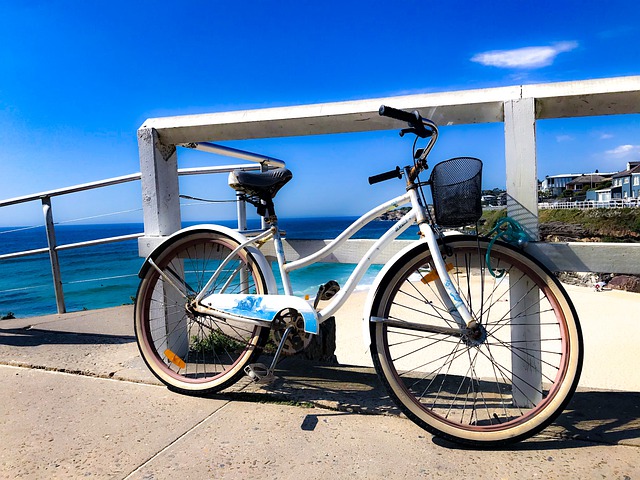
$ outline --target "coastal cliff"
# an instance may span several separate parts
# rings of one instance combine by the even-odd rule
[[[396,221],[406,214],[410,209],[409,207],[402,207],[397,209],[387,212],[381,215],[377,220],[386,221]]]

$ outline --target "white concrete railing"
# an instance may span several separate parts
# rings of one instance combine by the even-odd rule
[[[180,228],[180,219],[176,145],[193,142],[234,140],[394,129],[399,128],[402,123],[377,115],[381,103],[402,109],[417,110],[440,125],[503,122],[505,135],[506,181],[509,214],[521,222],[533,238],[538,238],[538,221],[536,143],[536,120],[600,115],[640,113],[640,76],[424,94],[311,105],[148,119],[138,131],[142,178],[145,236],[139,239],[140,254],[144,255],[165,236]],[[588,244],[578,243],[552,244],[533,242],[527,249],[554,270],[640,273],[640,244]],[[306,251],[312,245],[307,242],[291,242],[289,254],[294,260],[301,249]],[[349,252],[345,258],[356,261]]]

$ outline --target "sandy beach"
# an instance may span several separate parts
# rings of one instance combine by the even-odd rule
[[[593,388],[630,391],[640,391],[640,376],[637,372],[637,365],[640,361],[640,330],[635,323],[639,317],[640,301],[640,294],[608,289],[598,293],[592,288],[564,284],[577,310],[583,332],[584,342],[584,363],[579,386]],[[363,340],[362,327],[363,308],[368,291],[356,291],[351,297],[344,307],[336,314],[336,355],[340,364],[353,365],[372,366],[370,354]]]

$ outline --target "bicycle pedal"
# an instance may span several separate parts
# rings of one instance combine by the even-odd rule
[[[267,384],[271,383],[276,380],[276,377],[270,369],[265,365],[261,363],[247,365],[244,369],[245,373],[250,378],[256,383],[261,384]]]
[[[331,280],[326,283],[320,286],[315,299],[314,304],[314,308],[317,307],[318,301],[325,301],[329,300],[335,296],[340,289],[339,285],[335,280]]]

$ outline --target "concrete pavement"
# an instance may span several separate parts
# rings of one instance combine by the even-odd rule
[[[636,391],[611,391],[592,386],[581,387],[560,420],[539,435],[505,450],[481,451],[461,449],[436,439],[398,414],[369,366],[316,365],[294,357],[281,362],[281,378],[265,390],[243,381],[229,393],[206,398],[194,398],[171,393],[154,379],[139,357],[132,330],[132,307],[127,307],[0,322],[0,390],[2,447],[0,451],[0,478],[91,478],[180,479],[220,478],[239,479],[265,477],[282,479],[367,478],[539,478],[640,478],[640,394]],[[638,377],[633,363],[626,365],[629,377]],[[598,358],[597,351],[587,351],[586,356]]]

